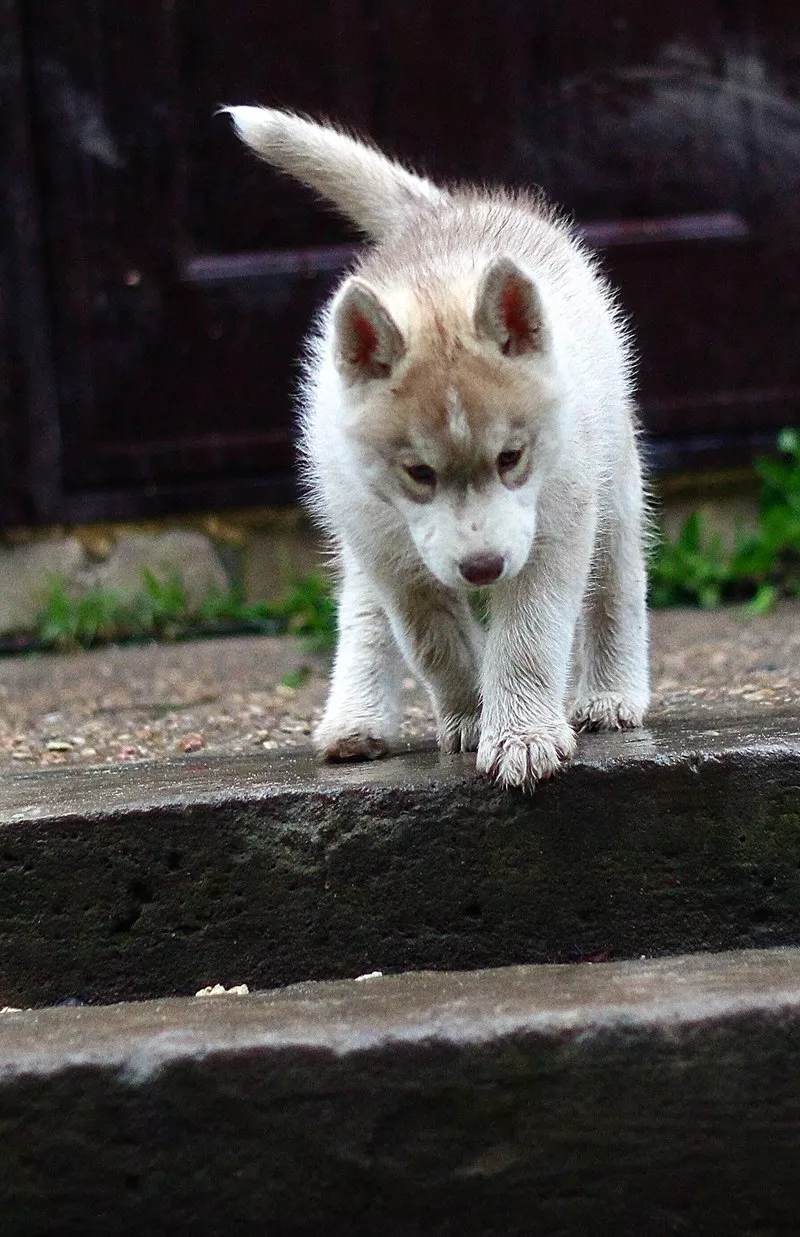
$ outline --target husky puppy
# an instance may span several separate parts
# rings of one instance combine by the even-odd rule
[[[372,242],[323,310],[309,344],[302,395],[302,454],[311,507],[334,543],[340,572],[339,637],[329,697],[314,742],[328,761],[383,756],[397,739],[402,658],[427,687],[435,709],[441,751],[477,751],[477,769],[505,787],[533,788],[573,756],[576,730],[628,729],[640,725],[649,697],[642,481],[633,406],[631,346],[614,295],[565,221],[537,194],[436,186],[346,133],[279,110],[242,106],[227,109],[242,140],[267,162],[310,186],[358,225]],[[490,620],[486,630],[472,616],[469,591],[490,588]]]

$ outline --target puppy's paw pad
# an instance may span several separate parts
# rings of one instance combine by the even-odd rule
[[[330,763],[336,763],[375,760],[388,755],[389,749],[388,743],[384,739],[359,732],[355,732],[320,745],[320,754],[323,760]]]
[[[447,753],[469,752],[477,750],[480,736],[480,712],[474,712],[469,714],[448,715],[440,719],[437,730],[438,744],[441,751]]]
[[[644,709],[622,695],[611,693],[607,693],[581,699],[574,704],[571,721],[578,731],[614,731],[634,729],[642,725]]]
[[[492,778],[503,788],[519,788],[532,791],[538,782],[547,780],[560,770],[573,756],[576,745],[575,734],[567,724],[561,724],[529,734],[502,732],[495,736],[482,739],[478,749],[477,771]]]

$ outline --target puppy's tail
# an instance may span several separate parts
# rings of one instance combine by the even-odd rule
[[[373,147],[336,128],[321,125],[281,110],[249,106],[233,106],[220,109],[231,115],[239,137],[263,159],[309,186],[331,202],[369,236],[379,239],[394,228],[408,212],[424,202],[433,203],[444,201],[447,195],[428,181],[387,158]]]

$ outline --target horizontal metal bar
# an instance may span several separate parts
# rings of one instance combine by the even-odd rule
[[[608,248],[625,245],[642,245],[672,243],[687,241],[739,241],[749,238],[750,232],[747,223],[741,216],[733,212],[712,212],[701,214],[649,219],[639,219],[597,222],[580,225],[577,230],[590,245],[600,248]]]
[[[200,284],[215,284],[248,279],[276,277],[290,275],[312,278],[319,274],[336,274],[357,257],[360,251],[359,246],[331,245],[287,250],[245,252],[233,254],[208,254],[192,257],[184,263],[181,274],[185,281]]]
[[[691,409],[696,416],[702,409],[741,405],[766,409],[776,405],[790,409],[800,408],[800,388],[786,387],[737,389],[703,393],[693,392],[685,395],[662,397],[642,397],[641,404],[647,413],[669,413]]]
[[[231,254],[201,254],[186,260],[180,273],[187,282],[203,285],[222,284],[241,280],[271,278],[292,275],[308,278],[326,274],[335,275],[354,261],[362,250],[357,245],[331,245],[282,250],[251,251]],[[592,222],[576,226],[575,231],[590,245],[598,248],[700,241],[742,241],[750,235],[748,225],[741,216],[733,212],[713,212],[700,214],[650,219],[635,219]]]
[[[136,441],[127,439],[116,442],[103,440],[93,443],[92,450],[93,456],[111,459],[121,456],[125,459],[140,456],[175,454],[184,459],[193,454],[216,452],[232,449],[247,449],[279,445],[292,440],[296,432],[293,424],[286,424],[267,431],[248,431],[208,434],[167,439],[150,438]]]

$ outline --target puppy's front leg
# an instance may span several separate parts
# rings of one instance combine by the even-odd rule
[[[329,694],[324,714],[315,730],[314,742],[321,756],[330,761],[373,759],[387,754],[399,731],[399,692],[402,661],[384,609],[369,577],[348,552],[343,551],[343,574],[338,607],[338,639]]]
[[[528,566],[505,586],[497,586],[492,597],[492,620],[484,659],[482,730],[477,759],[477,771],[491,776],[502,786],[532,790],[538,781],[551,777],[573,754],[577,740],[565,714],[565,700],[572,641],[586,585],[594,533],[594,518],[585,510],[563,537],[542,537]]]
[[[402,591],[393,589],[386,596],[387,612],[397,641],[409,665],[429,690],[435,709],[439,748],[446,752],[473,751],[478,745],[480,718],[479,674],[484,633],[472,615],[466,599],[437,585],[425,583],[413,583]]]

